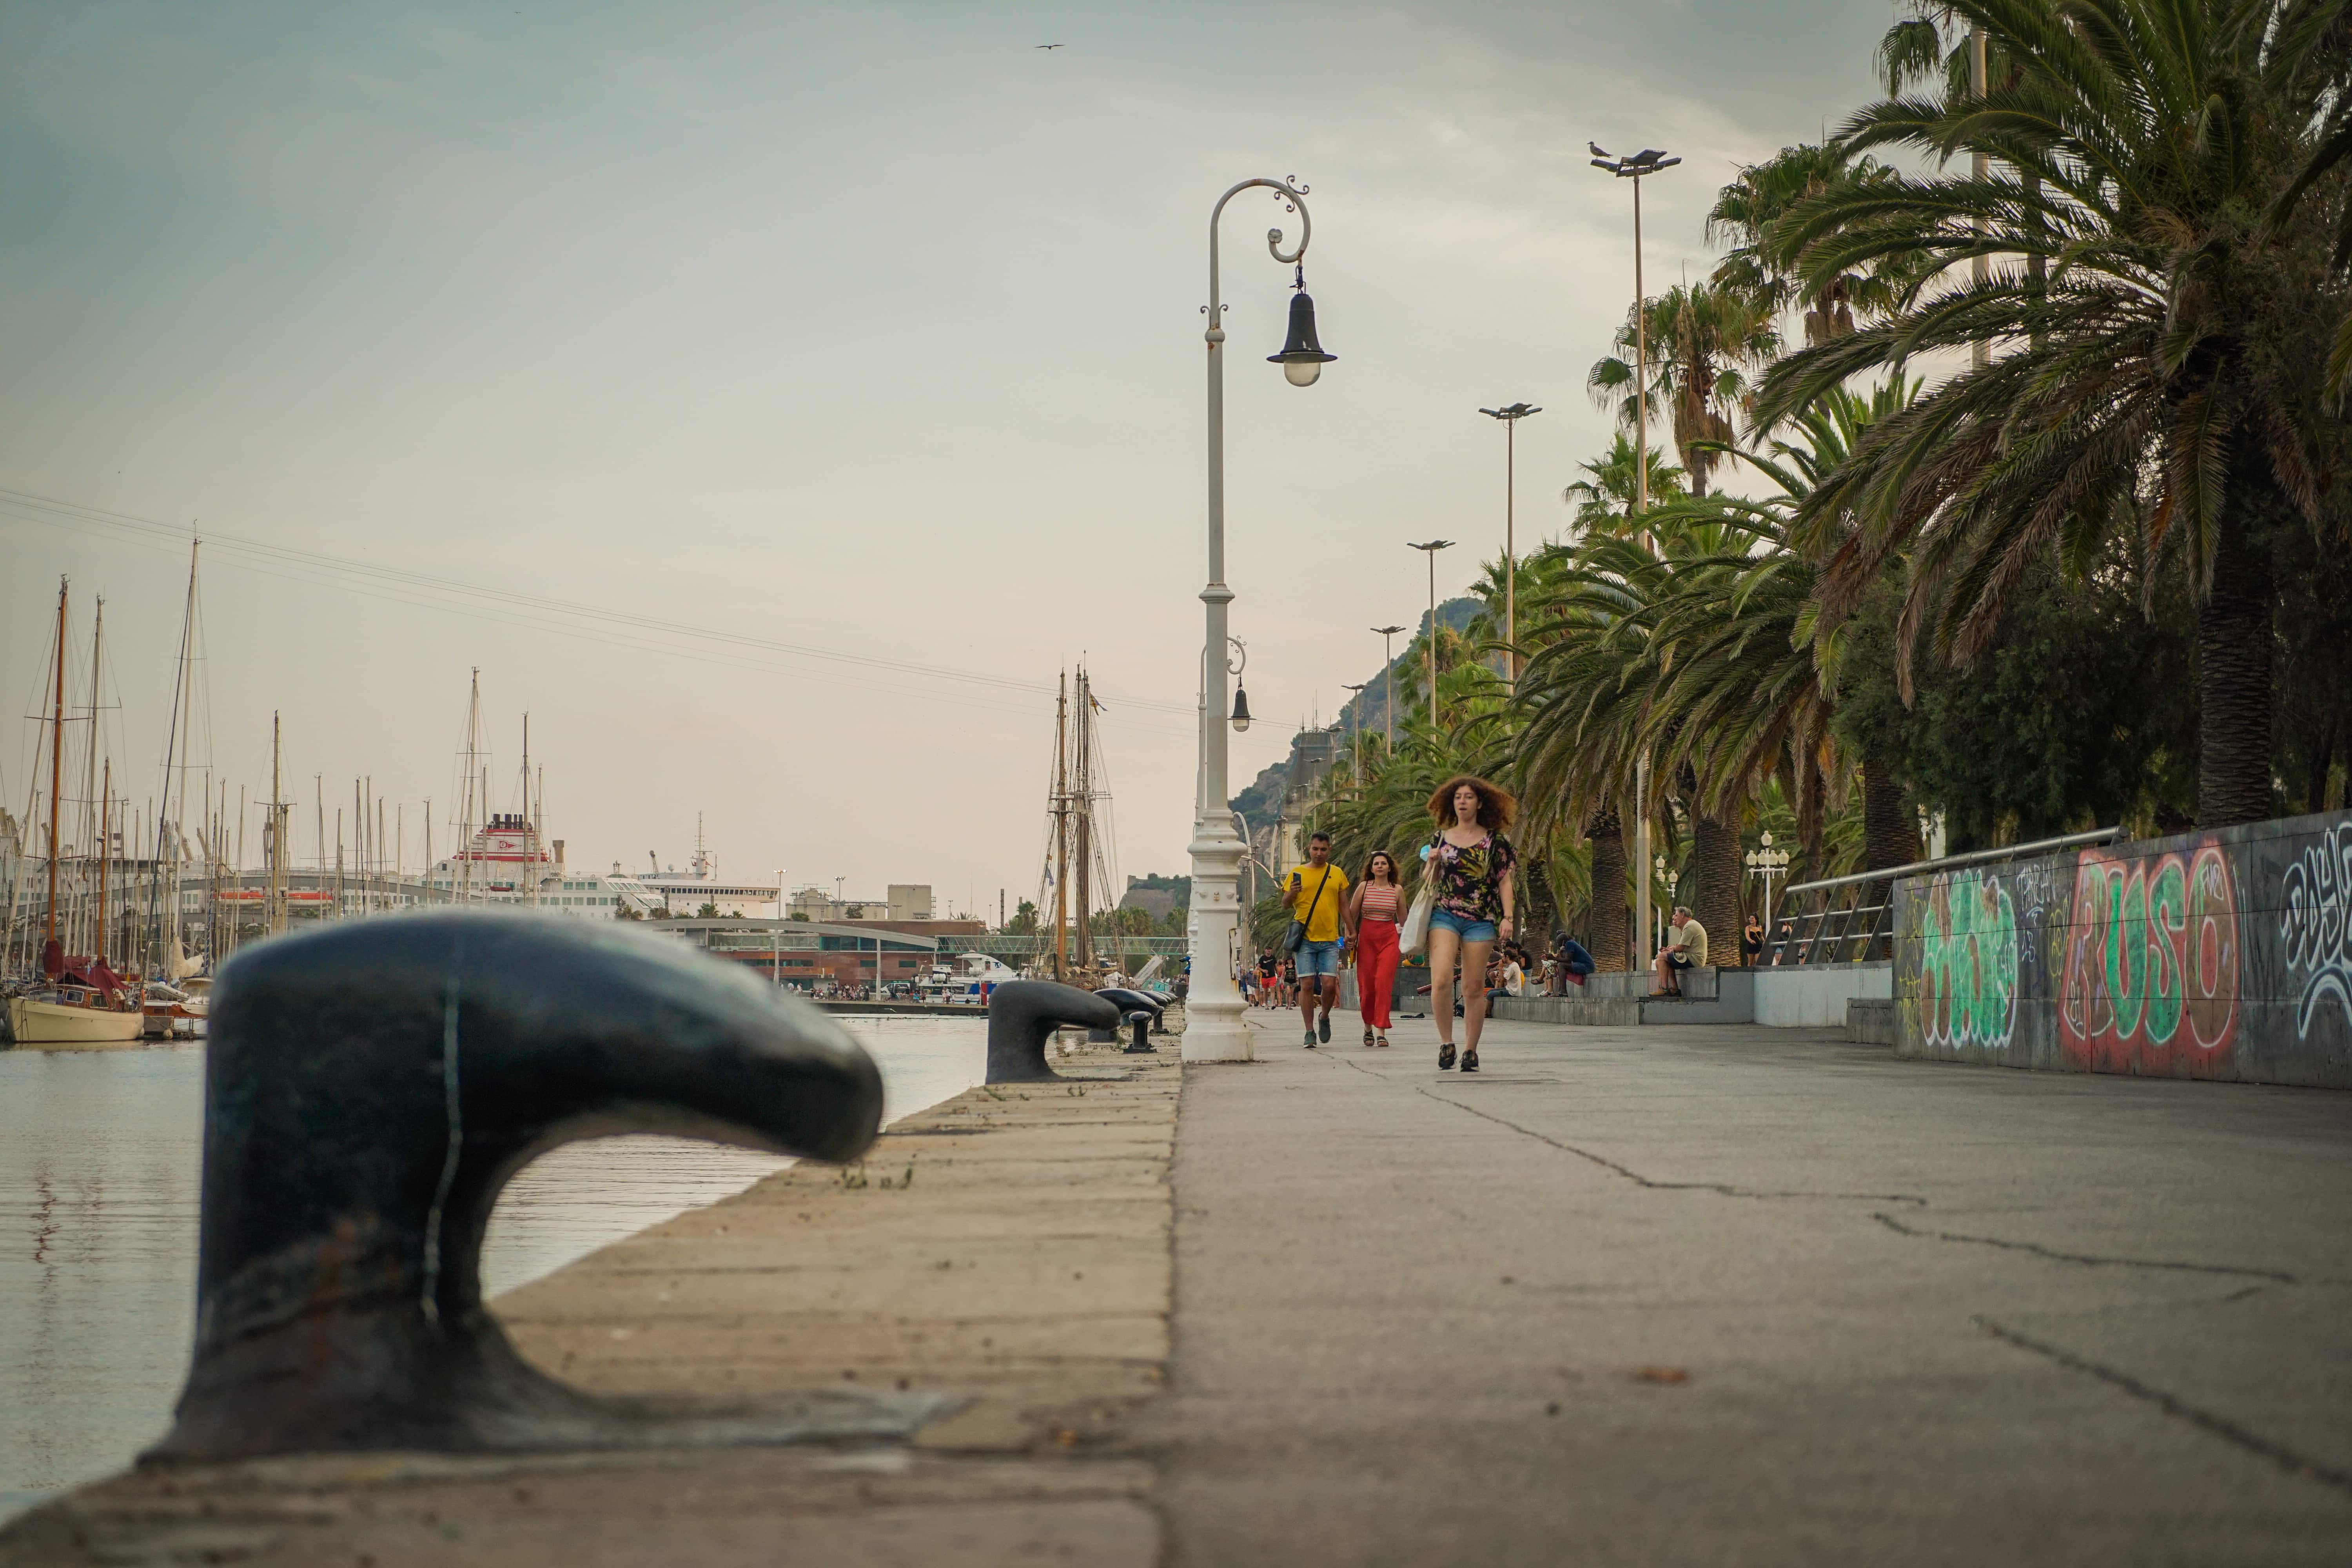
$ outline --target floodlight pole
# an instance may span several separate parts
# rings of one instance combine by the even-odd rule
[[[1641,200],[1641,179],[1681,162],[1654,149],[1613,159],[1595,143],[1590,143],[1593,165],[1633,182],[1636,287],[1634,315],[1637,342],[1637,364],[1634,395],[1637,426],[1635,514],[1645,521],[1648,509],[1646,425],[1647,384],[1645,284],[1643,279]],[[1637,763],[1635,860],[1644,869],[1636,879],[1635,931],[1647,935],[1650,921],[1651,894],[1648,869],[1652,858],[1648,805],[1650,758],[1645,749]]]
[[[1504,423],[1507,433],[1507,537],[1505,556],[1506,578],[1506,658],[1507,686],[1515,693],[1517,677],[1520,670],[1516,635],[1515,487],[1515,425],[1522,418],[1543,410],[1522,401],[1499,408],[1482,408],[1480,412]]]

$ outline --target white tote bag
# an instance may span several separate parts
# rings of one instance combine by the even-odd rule
[[[1433,879],[1424,872],[1422,888],[1415,898],[1399,934],[1400,952],[1407,954],[1422,952],[1424,949],[1433,904]]]

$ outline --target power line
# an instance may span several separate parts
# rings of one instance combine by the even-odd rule
[[[1038,683],[793,642],[497,587],[206,530],[201,534],[217,560],[264,575],[575,637],[636,650],[660,652],[733,668],[773,670],[775,667],[642,640],[648,636],[679,637],[795,660],[848,667],[879,675],[940,680],[1042,698],[1054,692]],[[183,544],[195,531],[80,503],[0,488],[0,514],[71,531],[114,531],[144,544]],[[1196,707],[1139,699],[1117,699],[1115,708],[1194,717]],[[931,698],[941,694],[833,673],[831,679],[869,689]],[[960,701],[997,710],[1028,712],[1034,710],[966,695]],[[1192,731],[1129,721],[1120,725],[1170,735]],[[394,591],[362,589],[346,578],[373,579]]]

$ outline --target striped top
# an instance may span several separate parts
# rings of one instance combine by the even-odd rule
[[[1366,920],[1378,920],[1394,922],[1398,921],[1401,906],[1401,891],[1398,888],[1382,883],[1366,883],[1362,889],[1361,917]]]

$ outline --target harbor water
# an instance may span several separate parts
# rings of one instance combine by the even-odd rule
[[[54,1491],[120,1468],[165,1429],[185,1371],[193,1331],[204,1059],[201,1044],[133,1050],[0,1051],[0,1520]],[[634,1136],[567,1145],[535,1162],[510,1184],[493,1217],[484,1258],[485,1290],[493,1297],[649,1225],[740,1191],[788,1162],[771,1156],[683,1140]],[[886,1116],[892,1121],[937,1103],[982,1080],[985,1020],[931,1016],[871,1016],[841,1020],[873,1053],[886,1082]]]

